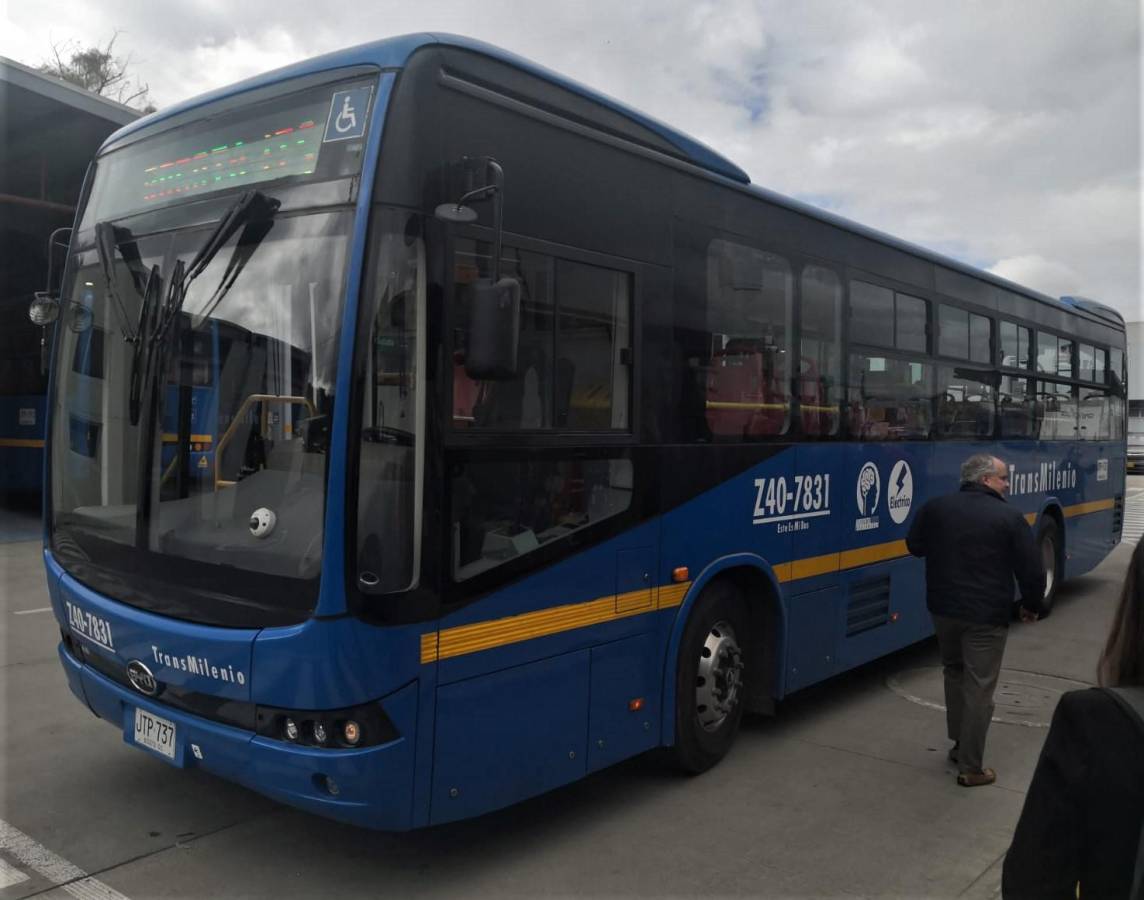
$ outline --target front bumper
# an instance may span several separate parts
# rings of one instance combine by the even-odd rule
[[[61,641],[58,651],[71,691],[97,715],[121,728],[126,743],[178,767],[197,767],[237,783],[273,799],[315,814],[364,827],[388,830],[406,830],[413,826],[414,745],[418,686],[413,682],[385,699],[384,708],[402,736],[387,744],[355,750],[327,750],[288,744],[192,715],[132,692],[76,659]],[[171,759],[134,743],[134,709],[141,708],[176,724],[175,759]],[[337,795],[330,793],[330,779],[337,785]]]

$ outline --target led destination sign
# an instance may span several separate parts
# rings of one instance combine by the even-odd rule
[[[366,123],[372,111],[374,83],[360,80],[326,85],[196,119],[192,125],[170,128],[105,155],[97,162],[97,174],[86,222],[114,219],[125,214],[163,206],[225,190],[282,179],[319,180],[342,177],[360,172]]]

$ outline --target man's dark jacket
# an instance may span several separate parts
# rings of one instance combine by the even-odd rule
[[[966,483],[955,493],[933,499],[924,504],[908,531],[907,546],[912,555],[926,558],[927,605],[931,613],[971,623],[987,625],[1007,625],[1012,617],[1014,576],[1020,589],[1022,607],[1040,614],[1046,577],[1038,548],[1024,516],[995,491],[980,483]]]

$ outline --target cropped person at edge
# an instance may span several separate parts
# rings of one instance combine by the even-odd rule
[[[1031,531],[1023,515],[1004,500],[1009,481],[1008,467],[1001,459],[987,454],[975,454],[962,463],[960,491],[926,501],[912,524],[906,541],[910,553],[926,560],[927,606],[933,618],[943,666],[948,736],[954,743],[948,758],[958,765],[957,784],[968,787],[991,784],[997,779],[994,770],[983,767],[984,746],[994,706],[993,700],[1012,614],[1014,576],[1020,588],[1020,618],[1026,622],[1036,621],[1042,611],[1046,574]]]
[[[1144,708],[1144,544],[1141,540],[1132,555],[1112,627],[1097,668],[1098,687],[1065,693],[1057,705],[1003,869],[1002,892],[1006,900],[1034,898],[1144,897],[1144,790],[1144,722],[1130,710]]]

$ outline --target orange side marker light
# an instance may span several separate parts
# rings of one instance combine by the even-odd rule
[[[689,577],[689,569],[685,566],[674,568],[672,574],[672,580],[676,583],[682,583],[687,581]]]
[[[628,705],[629,711],[636,712],[642,709],[644,704],[644,698],[641,697],[630,700]]]

